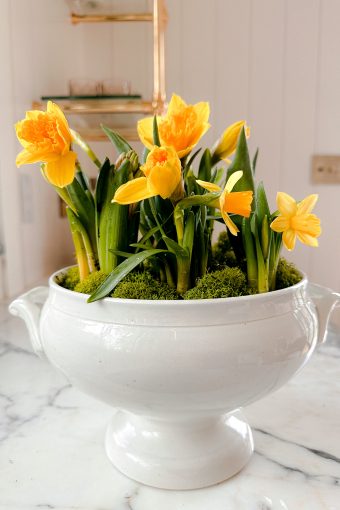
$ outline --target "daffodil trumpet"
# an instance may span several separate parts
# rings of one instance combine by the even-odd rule
[[[17,137],[23,148],[17,158],[17,166],[40,162],[42,175],[67,205],[67,214],[81,280],[100,270],[100,282],[87,301],[92,302],[110,295],[130,272],[147,272],[168,288],[172,297],[176,289],[179,300],[200,286],[201,280],[228,266],[235,266],[244,284],[242,292],[248,294],[272,291],[278,288],[281,249],[293,250],[297,240],[308,246],[316,247],[321,233],[320,219],[312,212],[317,202],[317,195],[313,194],[298,202],[288,194],[280,191],[277,195],[277,211],[271,212],[263,183],[255,183],[255,167],[258,155],[250,159],[247,140],[251,133],[246,120],[240,120],[228,126],[213,147],[201,149],[198,145],[209,128],[210,107],[208,102],[189,104],[174,93],[165,114],[141,119],[136,128],[145,149],[141,160],[124,137],[102,125],[103,130],[114,147],[118,156],[114,165],[107,157],[102,164],[87,142],[75,131],[71,129],[61,109],[52,102],[48,102],[46,111],[30,111],[15,126]],[[79,148],[99,168],[94,191],[73,147]],[[224,241],[213,249],[212,236],[216,220],[225,225]],[[227,286],[229,295],[241,295]]]
[[[253,198],[253,191],[231,192],[236,184],[243,177],[243,171],[236,171],[228,179],[223,190],[218,184],[199,180],[197,180],[197,184],[198,184],[205,189],[211,192],[220,192],[219,198],[213,201],[210,205],[219,208],[223,219],[229,231],[232,235],[236,236],[239,230],[235,223],[231,220],[230,213],[232,213],[244,217],[249,218],[251,211],[251,205]]]

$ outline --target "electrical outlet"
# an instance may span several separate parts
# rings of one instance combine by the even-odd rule
[[[340,184],[340,156],[336,155],[314,155],[312,158],[312,182],[316,184]]]

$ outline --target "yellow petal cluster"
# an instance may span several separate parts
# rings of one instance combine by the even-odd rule
[[[153,147],[141,169],[145,176],[134,179],[119,187],[116,192],[113,201],[120,204],[125,205],[133,203],[159,195],[164,199],[169,198],[174,194],[181,182],[181,163],[174,148],[170,147]]]
[[[60,108],[49,100],[46,112],[38,111],[28,111],[24,120],[18,122],[15,126],[17,137],[24,149],[16,158],[16,163],[18,167],[24,164],[40,162],[45,163],[44,173],[49,181],[54,185],[59,187],[63,187],[69,184],[73,181],[75,173],[76,154],[70,150],[72,138],[70,130],[66,119]]]
[[[191,152],[201,138],[211,126],[208,122],[210,111],[209,103],[205,102],[201,102],[194,105],[188,105],[177,95],[173,94],[168,107],[166,115],[157,118],[158,128],[160,140],[162,146],[173,147],[176,151],[179,158],[182,158]],[[137,128],[139,136],[143,144],[150,149],[153,147],[153,117],[139,120]]]
[[[228,127],[223,133],[220,138],[216,143],[213,149],[213,159],[218,160],[226,160],[235,152],[237,144],[238,138],[243,127],[245,130],[246,137],[250,137],[250,128],[246,125],[246,121],[242,120],[234,123]]]
[[[320,219],[314,214],[310,214],[317,201],[319,195],[313,194],[308,196],[298,204],[290,195],[282,192],[277,193],[277,206],[280,214],[270,225],[273,231],[283,233],[282,238],[284,246],[290,251],[294,249],[297,237],[303,243],[310,246],[318,246],[317,238],[321,233]]]
[[[218,202],[214,205],[220,209],[224,221],[231,234],[236,235],[239,231],[239,230],[228,214],[236,214],[248,218],[251,212],[251,205],[253,198],[253,191],[232,192],[232,190],[236,184],[243,176],[243,171],[237,171],[230,176],[225,186],[224,190],[216,184],[205,181],[197,180],[196,182],[201,186],[211,192],[221,192]]]

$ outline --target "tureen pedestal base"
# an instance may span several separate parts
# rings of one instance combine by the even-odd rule
[[[116,468],[129,477],[144,484],[163,489],[196,489],[216,484],[229,478],[241,470],[251,457],[253,450],[253,442],[251,430],[240,411],[235,412],[218,417],[201,418],[167,417],[160,419],[147,418],[122,411],[117,411],[108,427],[106,437],[106,451],[109,458]]]

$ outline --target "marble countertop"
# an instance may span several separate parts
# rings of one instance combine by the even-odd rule
[[[278,392],[248,407],[245,411],[254,431],[255,453],[247,467],[235,477],[214,487],[193,491],[169,491],[149,488],[130,480],[114,469],[106,457],[103,442],[105,429],[112,413],[110,408],[82,394],[70,386],[66,380],[50,366],[36,357],[32,352],[24,322],[8,315],[6,305],[0,305],[0,509],[17,510],[46,509],[111,510],[340,510],[340,337],[329,333],[327,343],[318,349],[307,366],[288,384]]]

